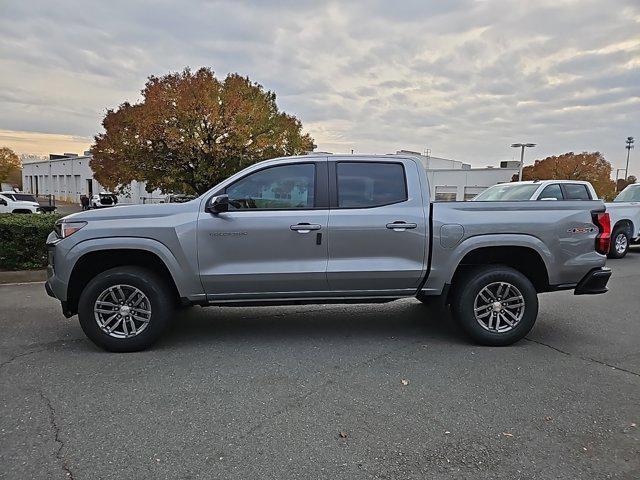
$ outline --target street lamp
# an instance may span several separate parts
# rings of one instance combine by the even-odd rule
[[[515,143],[510,145],[512,146],[510,147],[517,148],[521,148],[521,157],[519,169],[519,174],[518,181],[522,181],[523,168],[524,158],[524,154],[525,148],[534,147],[537,145],[533,143]]]
[[[628,174],[629,159],[630,151],[633,147],[634,149],[633,143],[634,145],[634,137],[630,136],[626,138],[626,140],[627,158],[626,162],[625,175],[625,181],[627,180],[629,175]]]

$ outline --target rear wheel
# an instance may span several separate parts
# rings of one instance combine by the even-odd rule
[[[150,270],[139,267],[116,267],[99,274],[88,283],[81,295],[78,307],[80,325],[87,336],[97,345],[106,350],[117,352],[139,351],[147,348],[157,341],[169,324],[175,304],[171,290],[166,281]]]
[[[509,345],[523,338],[531,329],[536,321],[538,310],[537,293],[532,283],[523,274],[512,268],[501,266],[484,266],[474,268],[461,277],[455,287],[452,305],[453,315],[462,328],[473,340],[482,345],[499,346]]]
[[[623,258],[627,254],[629,247],[629,233],[628,229],[624,226],[617,226],[614,230],[611,236],[611,241],[610,250],[608,256],[610,258],[617,258],[615,259]]]

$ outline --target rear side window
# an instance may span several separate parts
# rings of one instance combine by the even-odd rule
[[[338,204],[338,208],[365,208],[382,206],[406,201],[408,197],[403,164],[393,163],[371,162],[340,162],[336,164]]]
[[[564,184],[564,188],[566,193],[566,200],[592,200],[586,186],[582,184]]]
[[[538,200],[552,199],[559,200],[563,200],[564,198],[561,188],[559,184],[551,184],[544,188],[540,195],[539,194]]]

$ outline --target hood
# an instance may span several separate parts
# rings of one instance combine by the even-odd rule
[[[186,211],[197,210],[201,200],[197,199],[192,201],[184,203],[151,204],[145,205],[121,205],[105,208],[79,212],[64,217],[65,220],[75,220],[89,221],[104,220],[145,218],[162,217],[172,215]]]

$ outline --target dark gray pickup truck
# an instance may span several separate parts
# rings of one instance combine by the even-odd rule
[[[611,273],[604,265],[610,239],[609,219],[602,201],[431,203],[426,173],[417,159],[405,156],[310,156],[271,159],[243,170],[195,200],[177,204],[127,206],[79,213],[63,218],[48,239],[50,262],[46,291],[61,301],[64,314],[69,317],[77,313],[83,330],[94,343],[113,352],[144,349],[157,340],[176,314],[175,307],[191,305],[266,305],[300,303],[383,302],[412,296],[425,303],[439,302],[451,306],[454,317],[474,340],[485,345],[508,345],[522,338],[533,326],[538,313],[537,293],[567,289],[579,294],[604,293]]]

